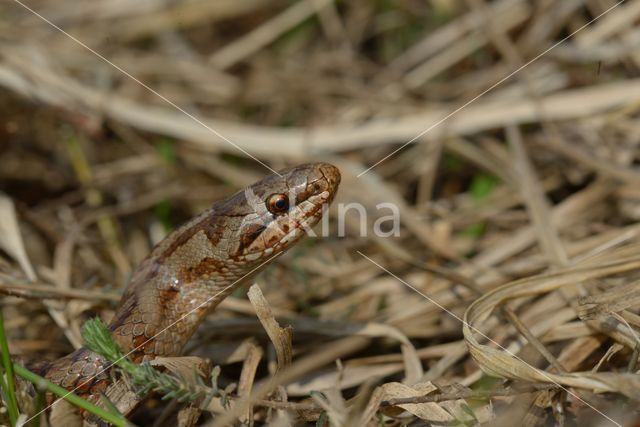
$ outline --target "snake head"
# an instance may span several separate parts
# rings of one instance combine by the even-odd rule
[[[252,265],[258,265],[289,248],[319,221],[328,205],[334,199],[340,180],[340,174],[337,168],[327,163],[312,163],[281,170],[278,175],[272,174],[226,199],[215,203],[209,209],[176,230],[155,247],[151,254],[134,273],[132,281],[144,283],[152,277],[164,286],[168,283],[174,283],[176,287],[186,283],[214,281],[222,283],[238,277],[250,270]]]
[[[281,170],[278,176],[274,174],[250,186],[227,201],[224,205],[229,209],[233,209],[240,219],[236,232],[230,231],[230,237],[235,238],[236,245],[231,248],[231,257],[237,261],[256,261],[283,252],[295,243],[319,221],[335,195],[340,181],[340,174],[338,168],[326,163],[312,163]]]

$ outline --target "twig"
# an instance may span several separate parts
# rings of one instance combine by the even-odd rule
[[[464,390],[459,392],[451,393],[432,394],[421,396],[401,398],[395,398],[387,400],[381,402],[381,406],[395,406],[405,404],[425,403],[429,402],[436,403],[446,401],[464,399],[474,399],[481,400],[499,397],[503,397],[536,392],[543,390],[548,390],[556,388],[556,385],[543,384],[538,386],[537,385],[520,388],[508,389],[499,389],[485,392],[481,392],[470,390]]]

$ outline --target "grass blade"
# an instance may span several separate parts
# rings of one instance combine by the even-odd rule
[[[8,344],[5,331],[2,311],[0,308],[0,342],[1,362],[5,372],[6,372],[6,384],[3,380],[3,387],[10,421],[12,425],[16,424],[19,412],[15,391],[14,375],[12,363],[10,359]]]
[[[72,404],[91,413],[112,424],[117,427],[127,427],[131,425],[125,417],[120,414],[110,412],[104,409],[99,407],[59,386],[50,382],[22,366],[17,364],[13,364],[14,372],[21,377],[35,384],[38,389],[43,388],[59,397],[63,398]]]

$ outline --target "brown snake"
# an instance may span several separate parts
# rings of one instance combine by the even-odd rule
[[[271,175],[215,205],[171,233],[154,248],[135,270],[109,326],[114,340],[134,362],[148,361],[160,356],[167,357],[178,355],[203,319],[227,296],[244,283],[272,259],[292,246],[304,235],[307,228],[317,223],[323,214],[323,210],[333,199],[340,181],[339,169],[327,163],[313,163],[286,169],[279,172],[281,176]],[[111,363],[84,347],[72,353],[37,369],[50,381],[86,397],[92,397],[105,390],[112,381],[108,371]]]

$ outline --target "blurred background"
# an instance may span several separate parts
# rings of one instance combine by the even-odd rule
[[[256,279],[280,324],[293,326],[293,361],[327,351],[336,362],[309,363],[267,399],[293,402],[279,412],[262,401],[243,422],[331,425],[421,425],[425,423],[501,425],[606,425],[633,422],[640,390],[635,377],[638,343],[637,246],[640,212],[640,78],[640,2],[605,0],[356,0],[240,1],[218,0],[92,0],[0,1],[0,286],[11,352],[26,358],[51,361],[81,345],[80,325],[92,315],[109,320],[131,270],[167,232],[218,200],[282,167],[308,161],[328,161],[341,168],[343,179],[328,237],[307,239]],[[222,366],[221,386],[237,383],[247,359],[228,356],[248,342],[262,351],[254,381],[270,377],[276,363],[273,348],[244,291],[232,295],[205,323],[187,349]],[[375,221],[390,212],[376,208],[381,203],[393,203],[400,211],[399,236],[383,237],[371,232]],[[163,406],[153,399],[137,411],[135,422],[146,426],[175,415],[180,405]],[[366,219],[354,210],[345,215],[346,233],[338,233],[339,204],[358,203],[366,209]],[[462,318],[468,308],[469,319],[494,341],[490,349],[480,334],[463,335]],[[224,409],[211,407],[197,422],[205,424]],[[571,390],[555,387],[541,372],[548,372]],[[393,401],[427,395],[431,401]],[[530,364],[523,368],[503,348]]]

